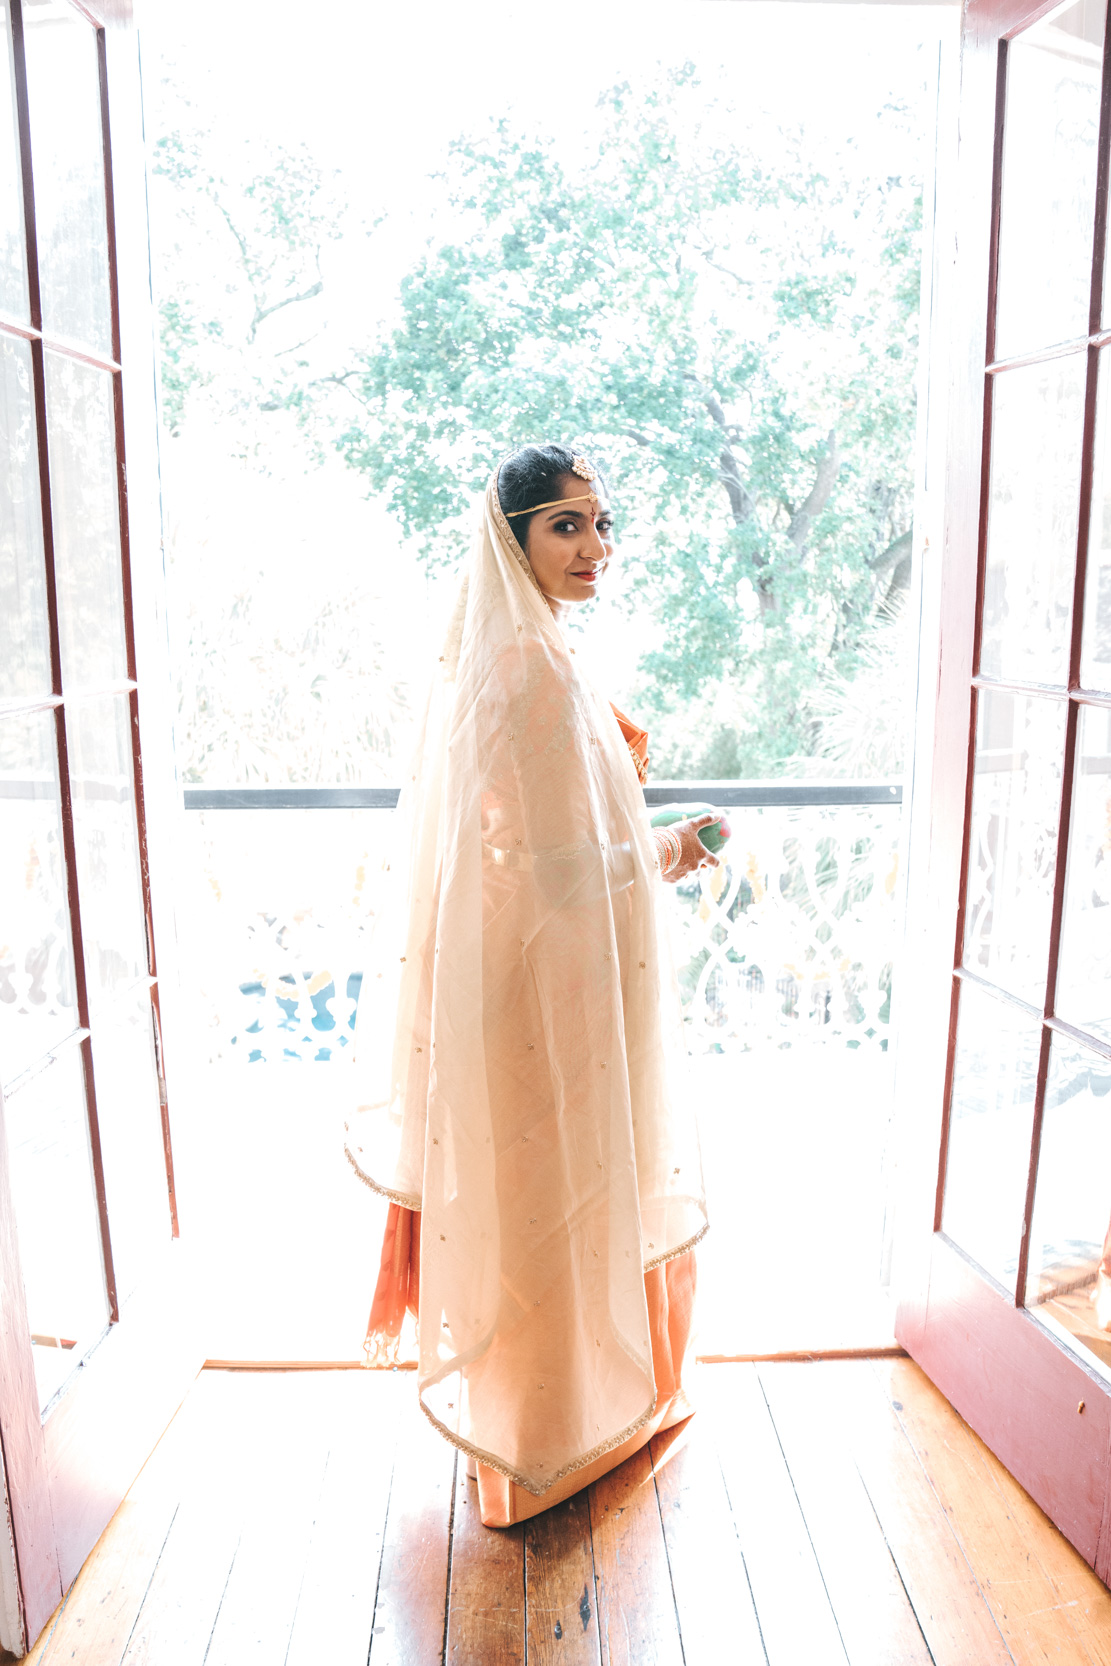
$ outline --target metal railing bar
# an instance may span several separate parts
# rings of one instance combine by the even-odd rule
[[[766,781],[760,782],[672,781],[655,783],[644,788],[646,806],[654,808],[672,803],[709,803],[721,808],[901,805],[903,796],[902,782],[820,781]],[[262,788],[185,788],[183,797],[185,810],[349,809],[396,809],[400,789],[395,786],[364,787],[350,786],[277,786]]]
[[[397,786],[381,787],[333,786],[329,787],[277,786],[269,788],[186,788],[184,792],[184,809],[192,810],[345,809],[396,809],[400,790]]]
[[[785,807],[895,805],[902,804],[903,790],[902,781],[806,780],[762,780],[746,782],[711,780],[707,781],[670,781],[654,782],[644,788],[646,806],[654,807],[675,802],[708,802],[717,807]]]

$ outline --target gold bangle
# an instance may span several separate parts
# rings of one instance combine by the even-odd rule
[[[668,828],[659,828],[655,830],[667,854],[667,861],[661,864],[661,873],[666,874],[671,872],[680,862],[682,854],[682,845],[678,835]]]

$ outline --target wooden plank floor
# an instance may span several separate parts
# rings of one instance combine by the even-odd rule
[[[473,1482],[418,1412],[412,1373],[204,1371],[29,1657],[34,1666],[285,1666],[436,1666],[844,1666],[978,1666],[982,1663],[1111,1666],[1111,1595],[908,1359],[698,1366],[690,1376],[699,1414],[581,1494],[525,1526],[503,1533],[482,1528]]]

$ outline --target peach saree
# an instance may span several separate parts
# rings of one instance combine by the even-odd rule
[[[564,1498],[687,1410],[678,1379],[693,1293],[693,1246],[707,1229],[697,1139],[684,1077],[685,1050],[654,849],[635,767],[620,727],[549,610],[497,501],[496,478],[488,485],[479,535],[433,685],[413,766],[403,791],[387,912],[380,919],[357,1022],[358,1103],[348,1123],[347,1157],[362,1180],[396,1204],[382,1255],[391,1312],[371,1316],[381,1339],[399,1317],[399,1290],[419,1308],[419,1401],[435,1427],[476,1462],[483,1521],[502,1526]]]

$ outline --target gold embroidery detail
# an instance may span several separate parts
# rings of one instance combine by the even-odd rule
[[[424,1415],[449,1444],[473,1457],[488,1468],[514,1482],[535,1497],[540,1497],[566,1476],[590,1464],[596,1459],[622,1445],[649,1422],[656,1410],[657,1396],[654,1390],[651,1402],[645,1411],[624,1428],[580,1456],[545,1480],[543,1486],[535,1486],[519,1471],[513,1469],[482,1449],[451,1431],[425,1404],[422,1398],[418,1397],[418,1402]]]
[[[373,1192],[414,1212],[421,1212],[422,1202],[420,1197],[402,1193],[386,1187],[371,1179],[361,1167],[353,1155],[350,1148],[345,1145],[345,1157],[359,1179]]]

